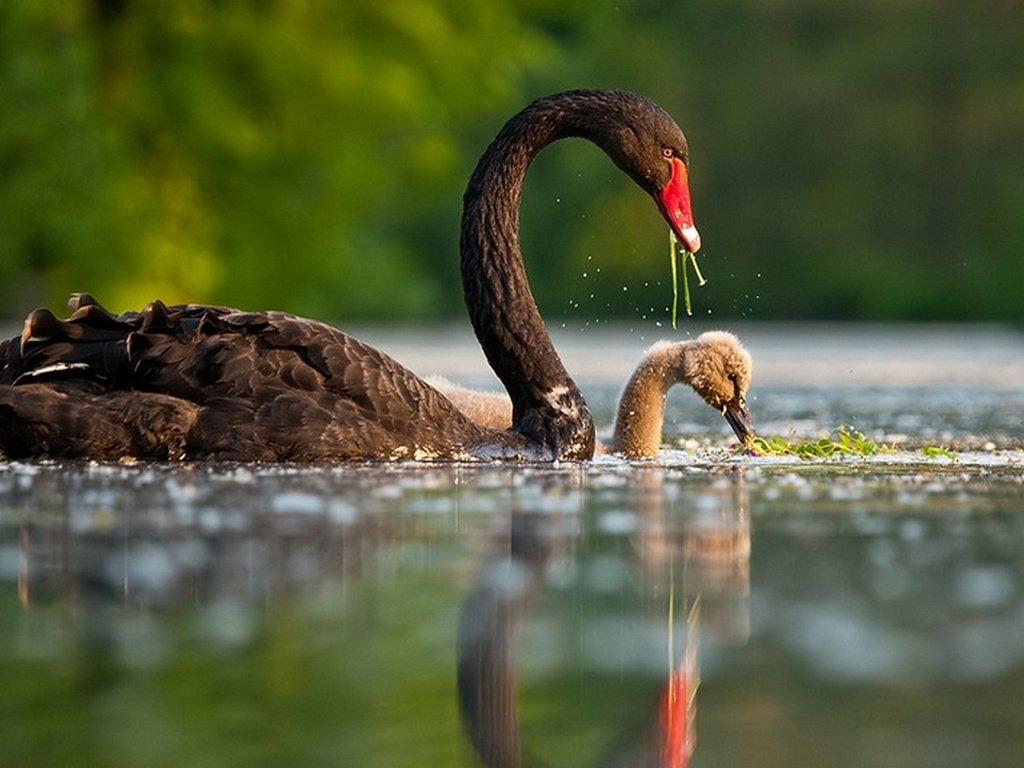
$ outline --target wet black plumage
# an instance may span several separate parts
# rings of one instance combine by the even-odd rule
[[[445,398],[391,358],[328,325],[278,312],[252,313],[217,307],[148,305],[142,312],[113,316],[86,295],[73,298],[71,318],[64,322],[39,309],[28,318],[23,334],[7,342],[7,359],[0,385],[0,443],[9,457],[44,455],[57,457],[113,459],[128,455],[162,459],[288,460],[303,461],[450,455],[483,441],[481,430],[463,418]]]

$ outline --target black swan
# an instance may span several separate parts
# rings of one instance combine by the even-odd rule
[[[739,440],[744,443],[754,434],[745,400],[751,377],[752,365],[750,355],[734,335],[723,331],[709,331],[692,340],[674,342],[660,341],[646,351],[620,396],[614,428],[608,442],[596,441],[596,453],[616,453],[628,458],[643,458],[656,455],[661,445],[665,400],[671,387],[679,383],[686,383],[710,406],[722,412]],[[467,389],[442,378],[428,377],[427,381],[440,391],[464,413],[479,424],[496,429],[508,429],[512,423],[512,402],[502,393]]]
[[[537,99],[509,120],[486,149],[468,183],[462,216],[461,261],[465,300],[478,340],[514,404],[511,430],[485,429],[466,417],[439,392],[393,359],[328,325],[281,312],[243,312],[222,307],[150,303],[142,311],[113,316],[86,293],[72,296],[69,319],[62,321],[43,308],[30,312],[21,335],[0,344],[0,449],[9,457],[184,459],[323,461],[390,459],[522,458],[539,460],[586,459],[594,454],[594,428],[586,403],[558,357],[533,299],[519,249],[519,202],[526,169],[539,150],[563,137],[582,137],[595,143],[652,198],[675,234],[691,252],[701,246],[690,208],[687,142],[677,125],[662,109],[644,97],[621,91],[575,90]]]

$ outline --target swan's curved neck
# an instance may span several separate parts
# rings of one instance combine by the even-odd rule
[[[552,448],[555,458],[588,458],[593,454],[594,438],[592,418],[580,391],[566,371],[552,343],[529,286],[519,245],[519,212],[521,192],[527,168],[538,152],[553,141],[571,135],[598,141],[596,123],[607,125],[606,121],[587,120],[597,106],[582,96],[579,100],[537,101],[506,123],[479,162],[465,193],[461,238],[461,264],[466,303],[478,339],[492,368],[505,386],[513,403],[513,430]]]

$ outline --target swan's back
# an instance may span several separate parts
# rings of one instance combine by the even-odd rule
[[[0,448],[9,456],[41,455],[100,458],[207,458],[237,460],[344,460],[358,458],[450,458],[475,449],[492,437],[464,417],[443,396],[390,357],[325,324],[280,312],[243,312],[223,307],[151,303],[140,312],[114,316],[86,295],[72,300],[73,314],[63,322],[45,310],[35,310],[26,321],[22,335],[4,343],[0,393]]]

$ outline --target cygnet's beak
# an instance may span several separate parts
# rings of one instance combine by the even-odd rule
[[[741,395],[723,406],[722,413],[741,443],[745,444],[755,436],[755,432],[745,400]]]

